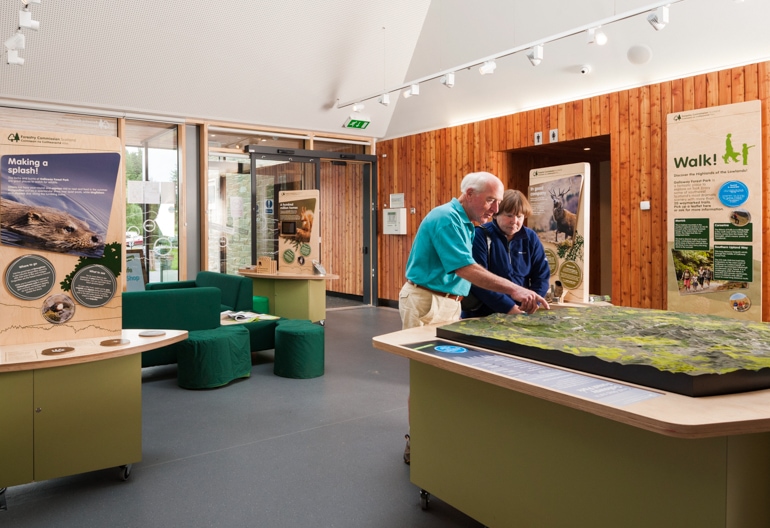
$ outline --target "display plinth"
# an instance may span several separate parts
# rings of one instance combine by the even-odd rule
[[[410,360],[411,482],[489,527],[529,526],[618,528],[680,527],[717,528],[751,528],[770,525],[770,504],[765,499],[770,490],[770,389],[700,399],[661,391],[654,397],[632,403],[614,404],[547,387],[544,383],[507,375],[490,362],[488,367],[455,361],[452,354],[436,354],[414,344],[434,340],[436,328],[429,325],[375,337],[374,346]],[[516,360],[540,369],[566,371],[527,359]],[[487,353],[508,360],[514,359],[497,352]],[[598,384],[616,384],[596,377]]]

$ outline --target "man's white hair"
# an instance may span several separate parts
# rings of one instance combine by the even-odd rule
[[[495,180],[500,181],[496,175],[488,172],[474,172],[466,175],[461,182],[461,193],[465,193],[467,190],[472,188],[477,193],[483,192],[491,182]]]

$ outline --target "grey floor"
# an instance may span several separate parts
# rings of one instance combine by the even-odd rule
[[[215,390],[191,391],[177,387],[174,366],[143,369],[143,461],[134,465],[129,480],[120,482],[116,468],[8,488],[8,511],[0,511],[0,527],[254,527],[480,527],[478,523],[433,496],[429,511],[420,509],[418,488],[409,482],[409,467],[401,461],[407,427],[408,360],[373,348],[370,337],[400,329],[398,311],[389,308],[347,307],[328,310],[326,322],[326,371],[323,377],[305,380],[283,379],[272,374],[273,351],[255,353],[252,377]]]

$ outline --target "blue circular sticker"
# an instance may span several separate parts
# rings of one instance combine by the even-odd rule
[[[435,350],[439,352],[454,354],[460,354],[466,352],[467,350],[466,348],[459,346],[443,345],[435,346]]]
[[[748,187],[742,182],[734,180],[725,183],[719,188],[718,197],[722,204],[728,207],[736,207],[742,205],[748,198]]]

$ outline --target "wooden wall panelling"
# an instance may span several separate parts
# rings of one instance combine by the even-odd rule
[[[758,88],[759,78],[759,65],[752,65],[744,67],[744,79],[743,83],[744,91],[744,100],[746,101],[760,99]]]
[[[532,146],[534,142],[535,123],[534,112],[530,111],[522,118],[522,131],[521,146]],[[526,121],[526,127],[523,126]]]
[[[745,89],[744,84],[745,80],[744,75],[744,68],[735,68],[730,71],[731,79],[731,86],[732,90],[731,97],[731,102],[736,103],[745,101]]]
[[[519,113],[471,124],[379,143],[380,153],[391,147],[393,159],[380,166],[380,185],[405,188],[418,214],[410,215],[410,232],[397,249],[392,243],[381,244],[381,262],[388,261],[381,271],[381,298],[395,301],[403,279],[403,267],[419,222],[430,209],[458,195],[461,176],[473,170],[488,170],[499,175],[507,187],[525,189],[529,169],[544,163],[558,164],[562,161],[543,156],[513,155],[507,151],[532,146],[535,130],[547,135],[550,129],[559,129],[559,142],[586,137],[610,135],[612,218],[612,298],[616,305],[665,308],[667,292],[667,184],[666,116],[672,113],[755,99],[763,101],[763,185],[768,185],[770,118],[767,103],[770,87],[770,68],[767,62],[740,68],[694,76]],[[770,276],[770,243],[763,244],[763,278]],[[770,303],[770,280],[763,280],[763,314],[767,314]],[[651,211],[641,213],[638,202],[650,199]],[[766,233],[770,228],[770,215],[764,213],[761,226]],[[766,186],[762,206],[768,208]],[[382,254],[392,250],[400,252],[395,256]],[[391,167],[392,178],[388,180],[386,167]],[[599,174],[598,164],[592,164],[593,172]]]
[[[664,103],[663,86],[659,84],[651,86],[649,107],[650,123],[649,170],[650,176],[649,193],[648,197],[651,203],[649,212],[651,237],[650,272],[652,298],[649,308],[664,309],[667,305],[667,279],[665,271],[667,267],[667,245],[665,229],[666,225],[664,221],[667,209],[666,187],[663,183],[666,163],[663,136],[665,128],[667,110]]]
[[[708,95],[709,85],[707,82],[707,78],[705,75],[701,75],[694,78],[694,84],[695,108],[704,108],[708,106]]]
[[[363,165],[349,163],[345,165],[330,165],[322,170],[321,190],[321,213],[322,261],[329,271],[340,276],[337,280],[327,282],[326,289],[331,291],[355,295],[363,295],[362,255],[363,239],[361,219],[363,214],[362,205],[363,181]]]
[[[768,211],[770,204],[768,200],[768,193],[770,193],[770,140],[770,108],[768,104],[770,97],[770,63],[764,62],[757,65],[757,94],[762,103],[762,157],[763,189],[762,208],[764,212],[762,220],[763,244],[763,263],[762,267],[763,287],[763,320],[767,321],[770,316],[770,240],[767,234],[770,228],[770,215]]]
[[[612,238],[613,251],[612,256],[612,291],[611,296],[613,304],[622,305],[623,297],[623,282],[627,274],[619,272],[623,266],[621,240],[625,235],[623,231],[621,202],[622,204],[622,156],[628,149],[621,149],[621,113],[620,109],[621,101],[620,93],[614,93],[611,97],[611,111],[612,115],[611,124],[611,206],[613,223]]]
[[[531,140],[534,145],[534,133],[539,131],[542,135],[542,144],[548,144],[548,129],[544,126],[543,119],[543,113],[542,109],[536,109],[532,111],[533,123],[533,130],[531,136]]]
[[[624,202],[627,209],[626,215],[630,224],[630,230],[627,242],[629,254],[628,266],[624,267],[622,272],[630,274],[627,290],[629,296],[628,303],[632,306],[641,306],[640,289],[639,281],[641,273],[641,267],[640,238],[641,234],[640,223],[639,195],[640,167],[639,159],[640,149],[639,89],[630,89],[628,93],[628,114],[625,127],[628,135],[629,146],[626,156],[628,160],[627,184]]]
[[[682,78],[677,80],[671,81],[671,98],[672,104],[671,109],[671,113],[682,111],[684,110],[684,98],[683,91],[684,93],[683,83],[684,85]]]
[[[647,308],[652,307],[655,294],[652,281],[653,258],[652,237],[652,217],[650,211],[642,211],[638,204],[643,200],[649,200],[651,191],[651,143],[650,88],[646,86],[640,88],[639,125],[640,130],[639,145],[640,180],[639,185],[639,201],[636,208],[638,212],[640,221],[640,306]]]
[[[707,74],[708,75],[715,75],[718,80],[718,93],[717,104],[712,106],[724,105],[732,103],[732,83],[731,70],[723,70],[715,73]]]
[[[513,116],[513,138],[512,147],[508,148],[518,148],[522,147],[522,134],[521,130],[522,126],[522,115],[525,120],[525,128],[526,126],[526,115],[520,113]]]

